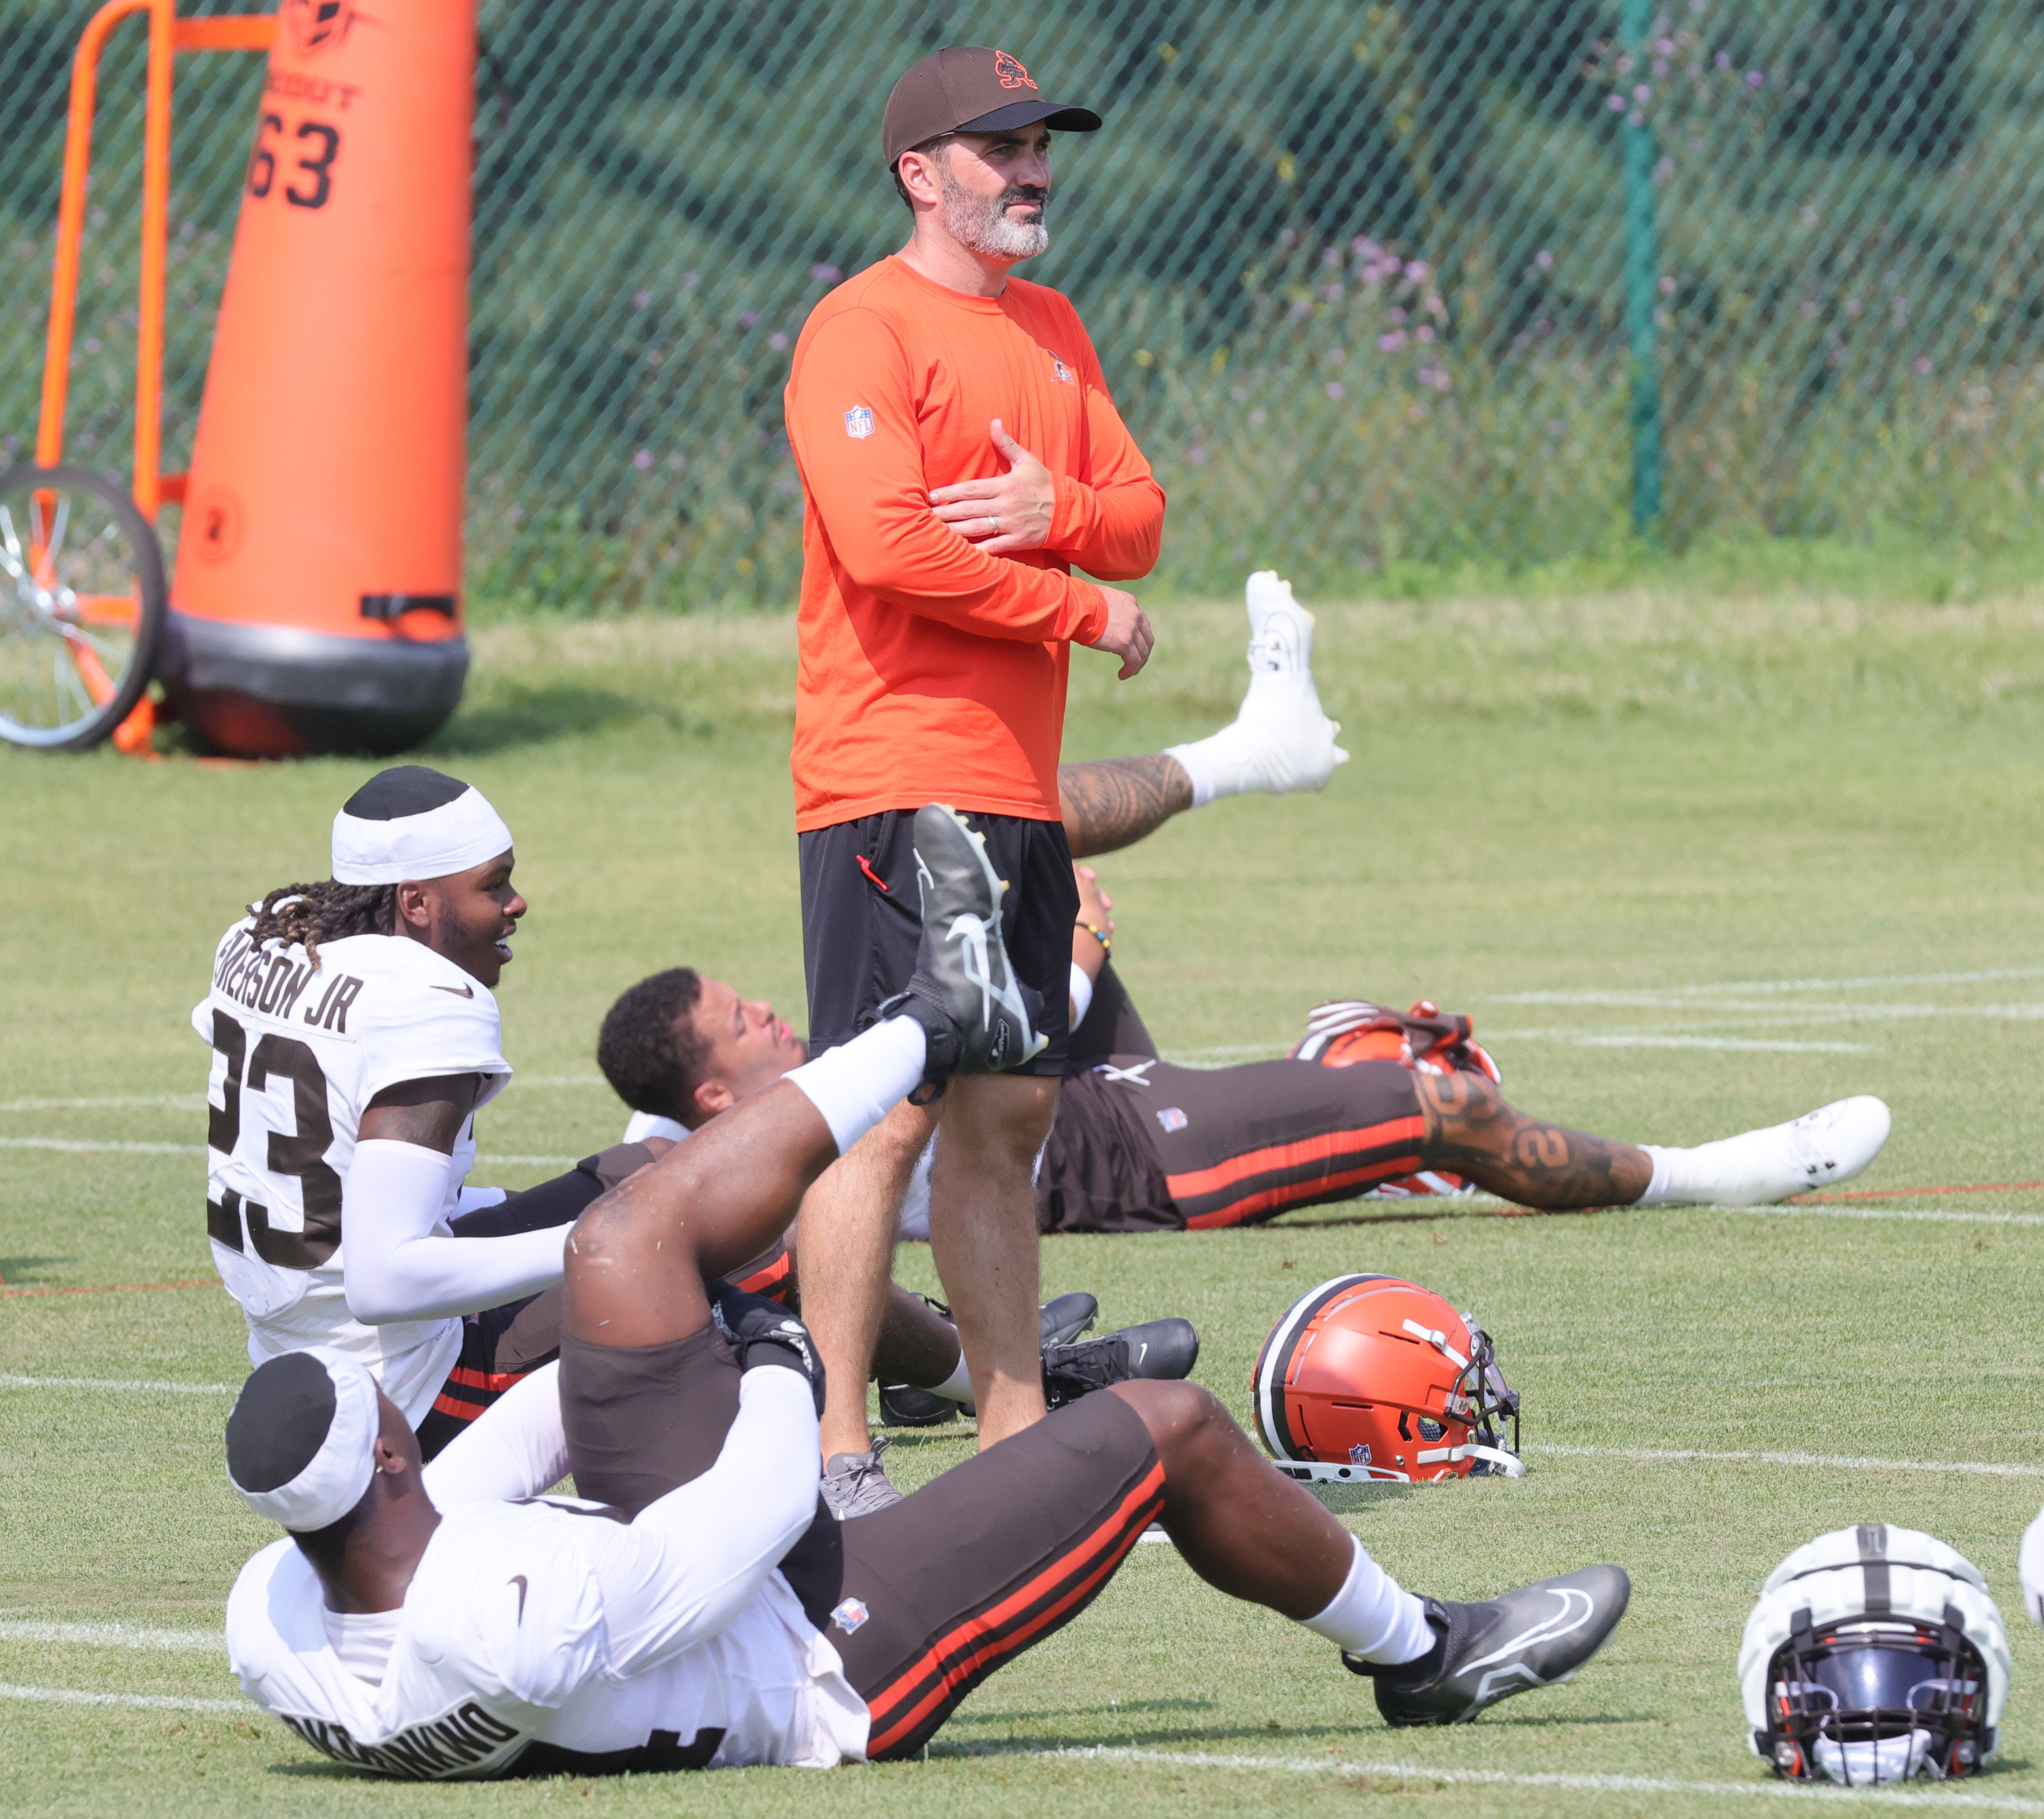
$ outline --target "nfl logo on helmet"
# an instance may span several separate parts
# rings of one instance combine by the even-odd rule
[[[863,439],[874,434],[874,424],[873,413],[870,408],[862,405],[846,411],[844,414],[846,432],[853,439]]]

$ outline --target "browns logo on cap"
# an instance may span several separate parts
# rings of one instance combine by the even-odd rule
[[[890,94],[883,117],[883,141],[887,166],[892,170],[903,153],[927,140],[953,132],[999,132],[1041,121],[1056,131],[1092,132],[1101,126],[1101,117],[1088,109],[1043,100],[1039,86],[1020,60],[1005,51],[981,46],[953,46],[939,50],[917,63],[899,79]]]

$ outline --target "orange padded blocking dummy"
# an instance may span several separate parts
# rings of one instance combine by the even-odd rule
[[[173,587],[165,681],[185,718],[213,746],[244,755],[402,750],[441,724],[459,700],[469,658],[459,612],[476,0],[282,0],[194,446]]]

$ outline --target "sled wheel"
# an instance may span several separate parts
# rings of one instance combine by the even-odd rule
[[[86,750],[109,736],[133,712],[148,685],[164,632],[168,606],[162,556],[155,534],[125,490],[105,477],[73,467],[20,465],[0,472],[0,740],[25,747],[66,752]]]

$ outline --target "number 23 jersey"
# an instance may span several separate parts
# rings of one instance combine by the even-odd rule
[[[467,1073],[485,1076],[477,1109],[508,1085],[512,1070],[501,1055],[498,1009],[491,992],[452,962],[409,938],[366,934],[318,943],[317,969],[299,945],[252,943],[250,919],[230,928],[217,948],[209,992],[192,1014],[193,1027],[213,1050],[209,1080],[207,1225],[215,1264],[248,1321],[251,1362],[325,1344],[359,1357],[414,1426],[427,1414],[459,1350],[462,1322],[454,1317],[366,1326],[349,1314],[344,1293],[341,1195],[364,1108],[376,1094],[399,1082]],[[441,1234],[476,1152],[473,1115],[464,1123],[451,1156]]]

